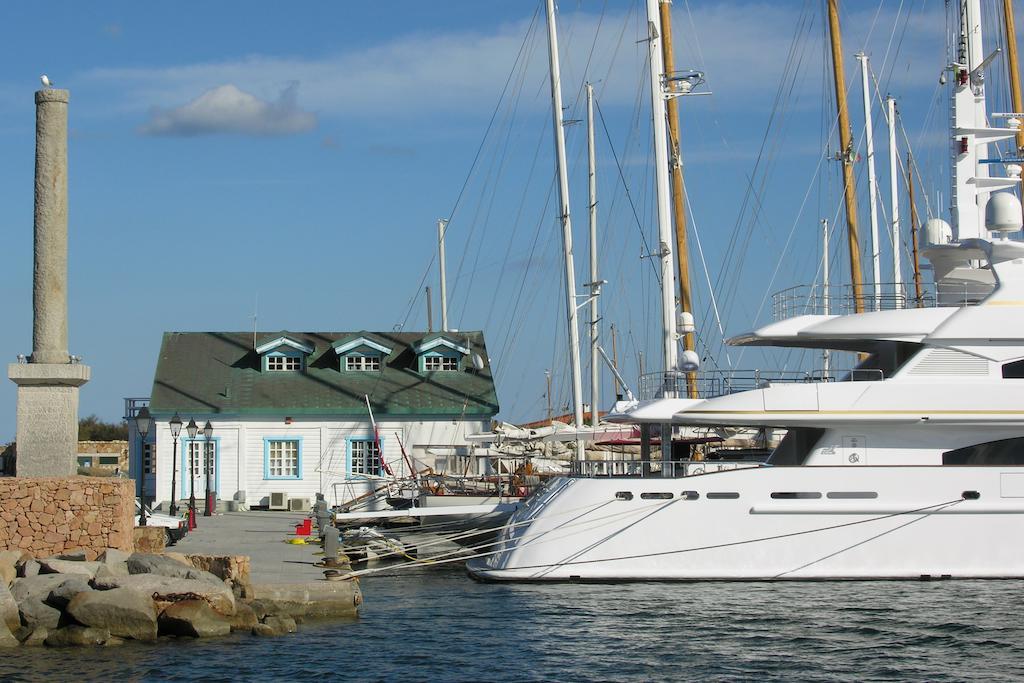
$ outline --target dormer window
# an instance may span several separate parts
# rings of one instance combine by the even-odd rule
[[[459,366],[459,360],[454,357],[442,355],[425,355],[423,358],[423,368],[425,372],[442,371],[457,371]]]
[[[340,359],[340,368],[346,372],[378,372],[382,370],[385,360],[392,352],[392,348],[383,343],[383,341],[367,333],[361,333],[335,342],[333,347]]]
[[[345,371],[379,371],[381,368],[381,356],[365,356],[352,354],[345,357]]]
[[[438,372],[456,372],[460,370],[463,358],[469,355],[468,345],[445,333],[435,333],[426,337],[413,347],[418,359],[418,370],[423,373]]]
[[[302,368],[302,360],[300,357],[288,355],[268,355],[266,359],[267,371],[300,371]]]
[[[298,372],[304,370],[307,357],[314,352],[314,347],[304,342],[287,335],[283,334],[265,342],[255,349],[261,358],[261,366],[264,371],[273,372]]]

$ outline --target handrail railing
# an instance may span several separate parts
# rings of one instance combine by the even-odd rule
[[[668,397],[687,398],[688,394],[688,381],[694,381],[699,398],[706,399],[765,387],[770,384],[857,381],[880,381],[885,378],[882,370],[874,368],[856,368],[827,374],[819,370],[801,371],[755,369],[751,370],[717,371],[695,373],[695,377],[689,380],[686,373],[677,372],[659,373],[648,373],[640,377],[639,387],[641,400],[650,400]]]
[[[851,285],[835,285],[825,286],[821,284],[799,285],[772,294],[773,318],[778,321],[802,315],[848,314],[856,312],[858,300],[863,312],[911,308],[953,307],[977,304],[993,290],[993,284],[961,282],[955,283],[924,283],[921,298],[915,297],[905,284],[901,285],[883,283],[879,285],[866,284],[862,286],[860,297],[856,296]]]

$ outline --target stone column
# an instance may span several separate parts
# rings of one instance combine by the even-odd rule
[[[35,92],[36,124],[33,305],[33,347],[27,363],[9,364],[9,378],[18,385],[17,430],[17,476],[73,476],[77,470],[78,388],[90,379],[90,368],[72,361],[68,351],[67,310],[67,107],[70,93],[66,90],[47,89]]]

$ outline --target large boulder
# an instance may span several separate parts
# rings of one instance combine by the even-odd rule
[[[44,600],[54,588],[70,578],[68,575],[58,574],[45,574],[18,579],[11,586],[11,593],[16,601],[20,604],[23,600],[30,599]]]
[[[18,602],[21,623],[30,628],[44,627],[50,629],[56,629],[61,625],[63,616],[61,611],[44,603],[42,599],[32,597]]]
[[[35,628],[24,626],[17,630],[14,635],[20,641],[22,645],[31,647],[44,645],[46,637],[47,639],[50,630],[45,627],[41,626]]]
[[[166,549],[167,531],[164,527],[150,526],[145,527],[136,527],[132,530],[133,544],[134,550],[141,553],[161,553]]]
[[[205,581],[216,584],[223,584],[223,581],[211,573],[197,568],[193,566],[162,555],[139,553],[135,553],[128,558],[127,565],[129,573],[133,575],[142,574],[151,574],[173,578],[189,579]]]
[[[132,554],[115,548],[106,548],[97,556],[97,561],[106,564],[121,562],[126,562]]]
[[[18,606],[8,587],[0,584],[0,623],[4,624],[13,631],[21,625]]]
[[[0,552],[0,583],[5,583],[9,587],[18,574],[18,564],[28,558],[24,552],[19,550],[4,550]]]
[[[3,624],[0,624],[0,649],[18,647],[20,643],[7,626]]]
[[[98,562],[81,561],[51,558],[39,560],[40,568],[40,574],[62,574],[86,576],[89,580],[94,577],[100,565]]]
[[[111,635],[107,629],[89,626],[71,625],[48,633],[44,641],[45,645],[53,647],[70,646],[99,646],[104,644],[110,639]]]
[[[103,572],[108,575],[116,575],[125,576],[130,573],[127,566],[127,561],[130,556],[129,553],[112,548],[108,548],[98,555],[97,561],[101,564],[96,574]]]
[[[38,562],[30,558],[25,558],[17,563],[16,567],[18,577],[26,578],[38,575],[40,571],[40,566]]]
[[[231,585],[236,597],[247,599],[255,596],[251,579],[251,561],[248,556],[240,555],[211,555],[191,554],[182,557],[187,563],[195,567],[209,572],[220,579]]]
[[[278,615],[266,617],[263,622],[255,625],[252,630],[253,635],[264,636],[279,636],[296,632],[297,628],[295,620],[288,616]]]
[[[85,549],[78,548],[56,555],[53,559],[57,559],[69,561],[84,561],[88,559],[87,552]]]
[[[149,593],[133,588],[123,587],[104,591],[95,591],[79,593],[72,598],[67,607],[67,613],[81,624],[106,629],[113,635],[140,640],[154,640],[157,636],[157,612]]]
[[[93,590],[84,576],[72,576],[51,591],[45,600],[46,604],[58,609],[63,610],[75,595],[82,592],[87,592]]]
[[[161,635],[170,635],[194,637],[212,637],[228,635],[232,631],[231,624],[227,618],[213,610],[209,604],[203,600],[184,600],[172,604],[163,611],[158,620],[158,624]]]
[[[253,609],[248,603],[242,602],[236,602],[236,609],[235,613],[229,620],[230,626],[232,631],[251,631],[254,626],[259,623],[257,616]]]
[[[197,598],[205,600],[220,614],[227,616],[234,614],[235,608],[235,598],[229,586],[219,581],[215,583],[193,579],[175,578],[152,574],[135,574],[130,576],[120,577],[97,578],[92,581],[93,586],[101,591],[119,588],[132,588],[152,597],[158,603],[172,603],[187,599]]]

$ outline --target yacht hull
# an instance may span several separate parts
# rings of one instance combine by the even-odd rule
[[[510,518],[496,552],[470,560],[467,570],[480,580],[538,581],[867,579],[974,578],[1024,577],[1024,545],[1017,541],[1024,533],[1024,467],[872,466],[835,467],[815,466],[738,469],[678,478],[558,478],[539,491]]]

